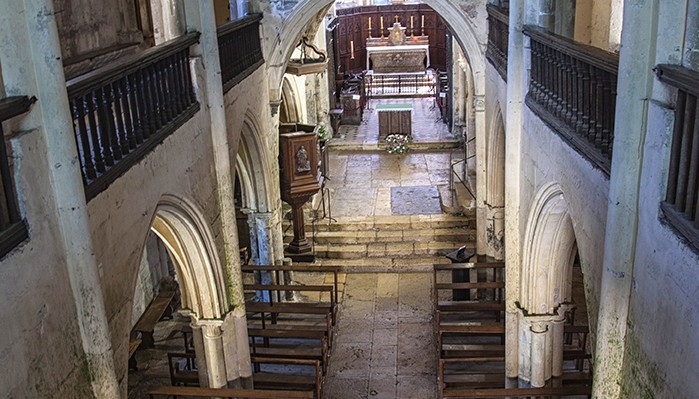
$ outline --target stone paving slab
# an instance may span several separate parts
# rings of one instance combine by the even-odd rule
[[[392,214],[396,215],[440,214],[442,214],[440,202],[440,197],[439,192],[436,186],[415,186],[413,187],[392,187],[391,194]]]

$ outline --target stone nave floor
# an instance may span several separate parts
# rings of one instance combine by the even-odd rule
[[[432,278],[430,273],[347,273],[345,280],[336,333],[323,389],[323,399],[432,399],[437,397],[437,364],[431,305]],[[332,145],[330,155],[330,179],[326,184],[331,190],[332,217],[392,216],[391,189],[399,187],[436,187],[442,202],[449,201],[449,162],[463,154],[459,149],[422,149],[398,156],[377,149],[377,113],[370,111],[365,113],[363,124],[358,126],[342,126]],[[156,349],[136,352],[140,371],[129,373],[129,398],[144,398],[148,386],[169,384],[166,352],[182,352],[182,338],[178,332],[187,322],[187,318],[177,318],[173,321],[161,321],[156,328]],[[430,99],[414,99],[413,129],[415,142],[428,143],[453,140],[445,125],[438,120],[438,110],[432,106]],[[317,284],[324,277],[297,274],[296,280],[308,284]],[[393,99],[380,102],[400,102],[411,101]],[[362,149],[367,144],[371,145],[370,152]]]

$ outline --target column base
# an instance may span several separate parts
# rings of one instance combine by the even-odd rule
[[[312,246],[308,240],[304,239],[297,242],[292,241],[287,247],[284,252],[285,256],[290,258],[294,261],[299,262],[314,262],[316,257]]]

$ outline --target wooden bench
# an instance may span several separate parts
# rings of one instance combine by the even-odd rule
[[[441,354],[443,341],[445,335],[456,336],[487,336],[499,338],[501,344],[504,344],[505,328],[504,323],[488,323],[472,322],[474,323],[450,325],[442,325],[438,326],[437,336],[438,344],[438,349]],[[468,344],[470,342],[464,342],[464,344]]]
[[[137,371],[137,360],[135,356],[135,353],[142,341],[141,339],[133,339],[129,341],[128,362],[128,369],[131,370]]]
[[[317,360],[322,367],[323,375],[327,369],[328,349],[327,336],[323,331],[299,329],[289,330],[283,329],[266,329],[248,328],[248,334],[251,344],[251,355],[260,359],[271,358],[284,359],[288,360],[292,359]],[[318,341],[317,344],[309,343],[304,345],[303,341]],[[263,338],[263,344],[258,344],[256,338]]]
[[[442,398],[477,399],[486,398],[507,398],[552,396],[556,397],[577,396],[583,395],[590,396],[592,388],[590,383],[585,385],[576,385],[556,387],[530,388],[501,388],[479,389],[449,389],[442,391]]]
[[[219,388],[185,387],[165,386],[163,387],[155,387],[149,389],[148,394],[151,399],[155,399],[162,396],[175,399],[179,397],[192,397],[238,399],[314,399],[315,395],[315,391],[295,391],[269,390],[253,389],[249,390],[243,389]]]
[[[253,354],[250,359],[254,366],[253,381],[254,386],[258,388],[269,389],[276,389],[300,391],[310,391],[314,393],[316,399],[322,398],[322,374],[320,362],[318,360],[304,359],[291,359],[268,357],[261,357]],[[297,373],[293,374],[268,371],[261,371],[261,364],[274,365],[282,365],[303,367],[311,369],[312,374],[307,374]]]
[[[301,329],[322,331],[326,334],[328,341],[328,346],[332,348],[333,333],[331,312],[329,308],[315,304],[299,303],[275,303],[254,302],[250,303],[246,303],[246,311],[260,314],[260,318],[248,317],[248,326],[253,327],[259,327],[265,329],[271,329],[288,330]],[[266,315],[268,312],[271,316],[271,323],[267,323]]]
[[[281,285],[284,283],[283,278],[283,273],[288,272],[326,273],[333,273],[333,290],[331,296],[331,300],[334,304],[332,311],[332,322],[335,326],[337,315],[337,305],[339,302],[339,291],[338,274],[340,270],[338,267],[328,266],[318,267],[283,265],[278,266],[266,265],[248,265],[241,268],[242,272],[246,273],[263,272],[273,272],[276,278],[275,279],[277,285]]]
[[[460,271],[470,273],[469,282],[477,282],[479,272],[484,272],[488,274],[487,281],[496,282],[500,282],[504,281],[504,270],[505,266],[503,262],[475,262],[471,263],[433,264],[433,282],[436,287],[439,282],[438,275],[442,272],[452,272],[452,278],[454,273]],[[493,291],[491,299],[500,301],[504,299],[504,293],[502,289],[499,291]],[[452,297],[460,291],[462,292],[467,288],[449,288],[452,292]],[[475,299],[477,289],[472,288],[469,295],[471,299]],[[438,291],[435,289],[434,296],[435,294],[434,303],[437,304],[438,300]],[[450,284],[457,284],[451,280]]]
[[[132,331],[140,333],[142,342],[140,346],[142,348],[152,348],[154,344],[153,334],[155,326],[163,317],[171,316],[172,309],[170,305],[175,295],[175,291],[165,291],[161,290],[158,294],[148,306],[137,322]]]
[[[199,375],[197,370],[193,367],[196,361],[196,357],[194,354],[186,353],[167,353],[171,384],[174,386],[182,385],[186,386],[188,385],[199,386]],[[179,360],[184,360],[186,365],[185,367],[181,367]]]

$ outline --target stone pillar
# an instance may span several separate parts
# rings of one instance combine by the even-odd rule
[[[518,317],[519,335],[519,353],[518,376],[520,380],[533,387],[543,387],[553,377],[557,377],[562,374],[563,356],[563,326],[567,312],[572,308],[564,303],[558,309],[557,313],[541,315],[530,315],[520,308]],[[508,347],[507,353],[512,350]]]
[[[200,31],[201,35],[198,45],[193,46],[191,53],[192,57],[198,58],[204,65],[203,71],[204,85],[201,89],[203,105],[201,109],[208,110],[210,117],[210,129],[213,145],[214,164],[217,181],[217,190],[220,213],[221,227],[225,250],[225,262],[227,273],[228,300],[230,305],[240,306],[244,303],[240,266],[239,247],[237,231],[234,195],[234,187],[232,173],[234,165],[230,159],[229,147],[219,58],[215,14],[212,0],[185,2],[186,19],[188,31]]]
[[[532,387],[541,387],[545,386],[546,380],[546,370],[547,356],[546,346],[547,336],[549,332],[548,324],[545,321],[533,322],[529,327],[531,335],[530,360],[530,370],[529,381]]]
[[[620,397],[623,362],[632,283],[638,225],[638,207],[640,200],[640,180],[643,157],[643,144],[647,126],[647,111],[653,80],[652,70],[656,54],[650,52],[655,47],[658,1],[636,0],[627,0],[624,9],[622,37],[623,46],[620,53],[617,102],[609,196],[605,235],[605,241],[597,332],[593,390],[593,397],[616,398]]]
[[[255,263],[261,265],[270,265],[274,264],[275,258],[275,253],[273,239],[273,235],[274,213],[270,212],[262,212],[258,213],[250,213],[248,216],[248,222],[250,226],[251,240],[251,247],[253,247],[252,242],[254,241],[256,250],[253,254],[253,258],[257,260]]]
[[[486,179],[487,173],[486,169],[487,161],[487,139],[485,117],[485,95],[475,95],[473,99],[473,105],[475,112],[476,140],[476,181],[477,225],[476,252],[479,255],[486,255],[488,251],[487,246],[487,203],[486,205],[487,191]]]
[[[506,257],[506,326],[518,326],[518,316],[519,312],[515,303],[519,300],[519,293],[521,258],[521,236],[524,230],[522,226],[523,218],[520,206],[521,159],[522,145],[522,115],[524,95],[526,88],[526,79],[524,68],[524,36],[522,32],[524,20],[525,0],[511,0],[509,11],[509,28],[507,92],[507,102],[505,122],[507,132],[505,139],[506,154],[505,183],[505,228],[508,233],[505,237]],[[518,341],[517,329],[508,327],[506,331],[506,340],[510,346],[506,352],[506,375],[511,378],[518,377]]]
[[[251,366],[247,332],[247,323],[243,306],[227,314],[222,320],[198,319],[193,315],[191,325],[193,333],[194,345],[197,361],[201,386],[214,388],[227,387],[252,387],[252,370]]]
[[[44,147],[37,150],[45,153],[43,172],[50,184],[45,187],[46,218],[51,220],[58,249],[64,255],[60,263],[65,265],[70,282],[80,335],[77,344],[81,345],[84,358],[79,354],[83,366],[74,370],[85,374],[84,378],[91,383],[92,395],[96,398],[116,398],[121,396],[115,372],[112,345],[97,262],[94,254],[88,219],[87,207],[70,111],[54,9],[52,0],[0,0],[0,37],[13,38],[12,42],[0,42],[0,55],[5,55],[2,59],[2,72],[8,96],[19,95],[35,96],[38,100],[29,114],[22,118],[20,128],[29,134],[42,135],[39,141]],[[73,341],[66,341],[65,345],[72,345]]]

